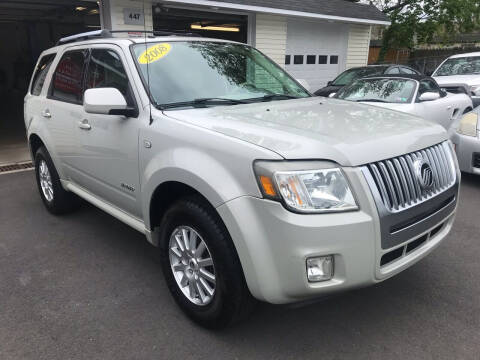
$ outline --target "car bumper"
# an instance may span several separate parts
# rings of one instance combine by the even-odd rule
[[[459,134],[456,131],[451,137],[452,142],[455,144],[456,153],[458,160],[459,166],[461,171],[474,174],[480,175],[480,155],[476,155],[480,153],[480,134],[477,134],[477,137],[467,136]],[[478,161],[475,161],[477,157],[478,157]]]
[[[276,304],[296,302],[339,291],[371,285],[384,280],[404,270],[428,254],[446,237],[450,230],[454,219],[456,200],[453,207],[439,219],[425,227],[420,232],[397,247],[413,241],[441,225],[441,229],[418,248],[385,266],[380,266],[380,258],[391,249],[382,249],[380,221],[374,200],[369,191],[358,189],[368,189],[368,185],[359,168],[346,170],[357,195],[361,210],[353,212],[309,215],[292,213],[276,202],[252,197],[240,197],[220,206],[218,210],[232,237],[241,261],[247,283],[253,296],[261,300]],[[334,255],[334,277],[330,280],[319,282],[309,282],[306,273],[306,261],[309,257]]]

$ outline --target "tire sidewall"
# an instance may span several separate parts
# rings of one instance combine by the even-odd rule
[[[226,275],[229,271],[228,267],[229,259],[222,258],[223,251],[218,241],[225,241],[224,234],[218,226],[210,226],[211,218],[204,212],[194,206],[182,206],[179,204],[174,206],[166,213],[162,223],[160,234],[160,255],[163,271],[169,288],[178,304],[191,318],[205,326],[213,328],[229,309],[228,302],[232,290],[228,280]],[[179,287],[175,279],[171,268],[169,254],[169,245],[170,237],[174,230],[180,226],[189,226],[199,233],[208,248],[214,263],[216,282],[215,294],[212,301],[207,305],[202,306],[192,303],[183,293]]]

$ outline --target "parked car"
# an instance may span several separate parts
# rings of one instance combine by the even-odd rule
[[[445,60],[434,72],[432,76],[442,88],[451,93],[465,93],[472,97],[474,107],[480,106],[480,52],[473,53],[454,55]]]
[[[453,94],[443,91],[432,78],[422,75],[384,75],[386,76],[373,77],[361,79],[346,87],[339,91],[335,96],[340,99],[364,103],[387,108],[404,112],[424,118],[438,123],[448,130],[454,121],[473,109],[471,98],[464,94]]]
[[[479,121],[480,107],[478,107],[474,110],[466,114],[452,125],[451,134],[451,139],[455,145],[457,155],[460,168],[461,171],[478,175],[480,175],[480,127]]]
[[[25,122],[40,195],[47,210],[56,215],[75,210],[77,195],[143,233],[151,243],[159,247],[160,260],[168,288],[179,306],[195,321],[207,327],[222,327],[244,317],[256,299],[276,304],[289,303],[377,283],[401,272],[431,252],[448,234],[455,218],[460,178],[455,155],[443,127],[404,113],[331,99],[320,100],[312,96],[276,64],[250,46],[228,41],[178,36],[115,38],[105,31],[69,37],[41,54],[25,99]]]
[[[386,64],[384,65],[372,65],[361,67],[352,68],[343,72],[332,81],[328,82],[327,86],[318,90],[313,93],[317,96],[327,97],[334,93],[338,92],[342,88],[354,82],[355,80],[366,77],[377,76],[388,74],[408,74],[412,75],[416,74],[420,75],[420,72],[414,69],[404,65]]]

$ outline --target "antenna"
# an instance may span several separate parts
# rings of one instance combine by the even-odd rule
[[[151,125],[153,121],[152,115],[151,104],[151,96],[150,85],[149,64],[149,59],[147,56],[147,64],[146,62],[147,70],[147,77],[148,97],[149,117],[149,125]],[[143,0],[142,2],[143,12],[144,32],[144,37],[145,49],[146,55],[148,50],[147,41],[147,31],[146,26],[145,1],[147,0]]]

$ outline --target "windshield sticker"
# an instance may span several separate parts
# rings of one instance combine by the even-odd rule
[[[142,53],[140,54],[138,58],[138,62],[141,64],[145,64],[152,63],[159,60],[165,56],[169,53],[171,49],[171,45],[168,43],[161,43],[152,46],[147,49]]]

